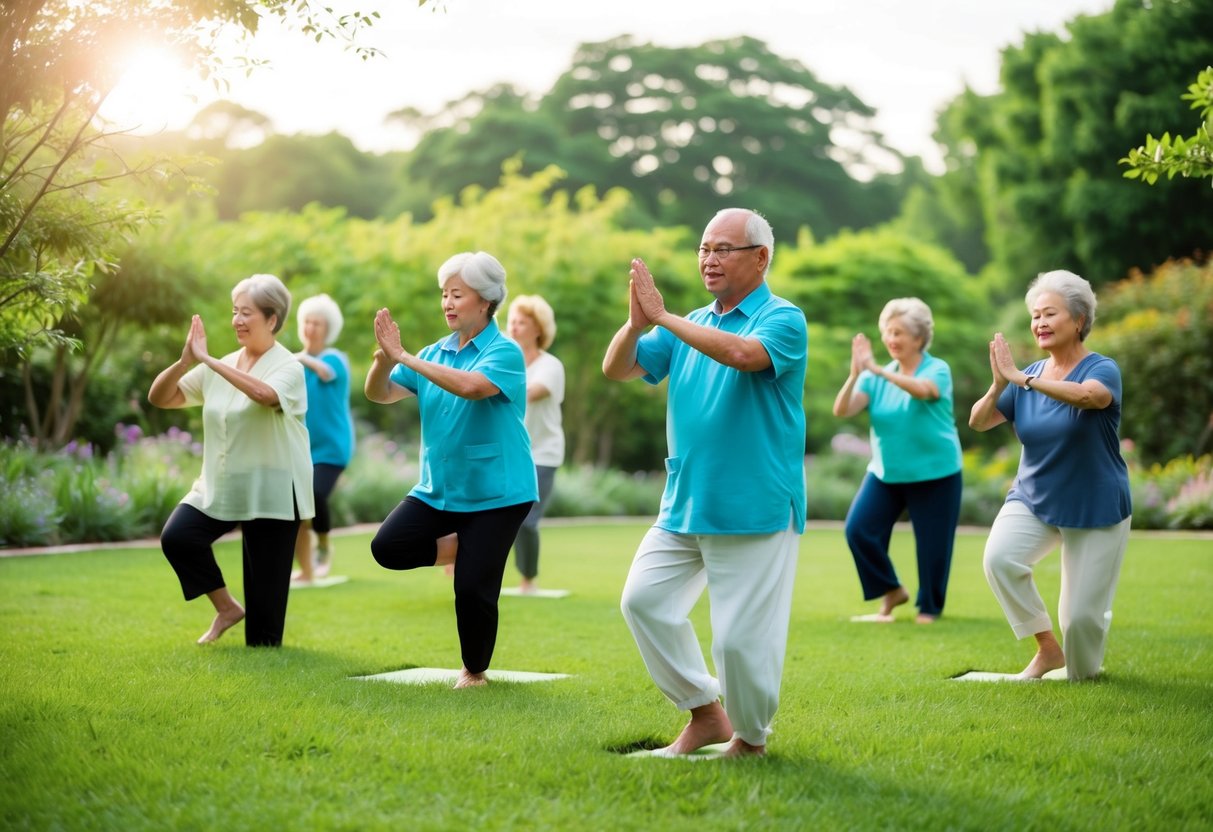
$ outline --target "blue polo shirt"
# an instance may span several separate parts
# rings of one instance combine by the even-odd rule
[[[354,432],[349,399],[350,371],[348,360],[344,353],[332,348],[327,348],[315,357],[328,366],[334,374],[332,379],[325,381],[314,371],[304,365],[308,407],[306,415],[306,425],[309,432],[312,464],[325,464],[344,467],[349,464],[354,449]]]
[[[1120,452],[1119,430],[1122,396],[1121,374],[1115,360],[1090,352],[1064,380],[1079,383],[1091,378],[1100,381],[1112,394],[1112,403],[1104,409],[1079,409],[1038,392],[1011,385],[1004,389],[997,403],[998,409],[1012,425],[1023,447],[1017,475],[1006,498],[1024,503],[1040,520],[1054,526],[1074,528],[1099,528],[1115,525],[1131,515],[1131,495],[1126,464]],[[1038,375],[1045,365],[1042,359],[1023,370],[1029,375]]]
[[[867,470],[883,482],[896,484],[933,480],[953,475],[962,469],[962,454],[953,412],[953,389],[951,373],[947,363],[925,352],[913,377],[933,382],[941,395],[935,400],[916,399],[894,383],[864,370],[855,388],[868,396],[872,458]],[[898,370],[895,360],[884,368],[890,372]]]
[[[791,522],[798,533],[804,529],[806,507],[804,480],[805,424],[803,396],[807,354],[807,330],[803,311],[773,294],[765,281],[728,314],[719,315],[717,302],[688,314],[687,321],[761,341],[773,364],[766,371],[751,373],[729,368],[684,343],[660,326],[640,337],[636,352],[648,383],[657,384],[668,375],[667,436],[670,457],[666,459],[667,480],[655,526],[671,532],[685,534],[767,534],[786,530]]]
[[[421,421],[420,481],[408,494],[438,509],[456,512],[479,511],[530,502],[538,498],[535,470],[524,420],[526,399],[526,367],[520,347],[501,333],[494,319],[484,330],[460,350],[457,332],[419,352],[421,359],[464,371],[482,373],[500,392],[483,400],[465,399],[447,391],[403,365],[395,366],[389,379],[417,394]]]

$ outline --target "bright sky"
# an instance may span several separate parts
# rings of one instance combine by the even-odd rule
[[[876,124],[891,145],[907,154],[920,155],[936,170],[939,156],[932,141],[936,112],[967,85],[984,94],[997,91],[1000,49],[1021,42],[1026,31],[1061,31],[1065,22],[1080,14],[1100,14],[1112,8],[1113,0],[745,0],[509,0],[445,0],[445,12],[418,8],[414,0],[327,0],[337,11],[380,11],[382,17],[360,40],[387,54],[365,62],[333,42],[321,43],[268,26],[254,41],[254,53],[274,66],[234,80],[226,97],[270,117],[276,131],[283,134],[341,132],[366,151],[409,148],[416,137],[384,124],[386,113],[408,106],[432,113],[448,101],[505,80],[535,94],[545,92],[569,66],[577,45],[627,34],[664,46],[685,46],[743,34],[765,41],[776,54],[800,61],[826,83],[848,87],[878,112]],[[183,127],[201,105],[219,96],[197,85],[192,100],[182,94],[182,79],[146,66],[136,76],[144,80],[117,91],[106,112],[124,126],[142,125],[142,130]]]

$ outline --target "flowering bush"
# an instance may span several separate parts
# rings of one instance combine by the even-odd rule
[[[200,470],[201,445],[187,432],[174,428],[160,436],[143,436],[138,427],[117,425],[117,449],[103,458],[87,443],[72,443],[55,453],[40,452],[24,441],[0,443],[0,546],[28,546],[155,537]],[[1132,441],[1123,442],[1134,502],[1133,528],[1213,529],[1213,456],[1181,457],[1163,465],[1141,466]],[[335,525],[382,521],[417,481],[416,450],[377,434],[361,438],[353,463],[344,473],[331,500]],[[657,511],[665,479],[661,472],[631,474],[607,469],[567,466],[558,473],[547,516],[654,516]],[[833,442],[833,452],[806,460],[809,518],[842,520],[864,475],[869,452],[865,442],[851,438]],[[1019,454],[1004,448],[993,453],[968,450],[964,457],[961,523],[987,526],[997,513],[1015,473]],[[744,495],[738,495],[739,510],[744,509]]]

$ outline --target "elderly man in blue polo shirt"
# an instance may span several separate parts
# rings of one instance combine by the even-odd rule
[[[641,259],[632,260],[629,319],[613,338],[602,364],[606,377],[622,381],[640,378],[653,385],[668,377],[667,480],[657,520],[640,544],[624,587],[621,608],[651,675],[664,694],[691,718],[664,755],[686,754],[710,744],[729,742],[726,756],[763,754],[778,702],[799,540],[805,524],[803,387],[806,369],[807,333],[804,315],[795,305],[773,295],[765,280],[775,244],[770,225],[756,212],[731,207],[718,213],[705,228],[698,252],[699,270],[714,303],[681,317],[668,311],[649,271]],[[706,587],[710,598],[713,660],[719,680],[709,671],[688,616]]]

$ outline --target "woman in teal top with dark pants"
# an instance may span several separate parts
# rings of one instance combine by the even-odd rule
[[[520,347],[499,330],[493,315],[506,295],[504,267],[485,251],[453,255],[438,271],[443,311],[452,334],[414,355],[402,348],[399,329],[387,309],[380,309],[374,322],[378,347],[364,387],[369,400],[385,404],[416,396],[422,421],[420,481],[382,524],[371,545],[374,559],[386,568],[400,570],[439,565],[453,565],[456,615],[463,663],[455,688],[484,685],[498,630],[498,602],[507,556],[520,526],[538,495],[529,439],[524,422],[526,398],[526,367]]]
[[[879,318],[882,339],[893,361],[883,367],[874,362],[870,341],[860,333],[853,338],[850,372],[834,403],[835,416],[851,417],[866,409],[870,411],[872,460],[846,519],[846,537],[856,563],[865,600],[881,599],[880,612],[852,619],[885,623],[893,621],[893,609],[909,601],[909,594],[899,580],[888,553],[895,521],[908,509],[916,541],[919,582],[917,623],[932,623],[943,611],[963,487],[961,450],[952,410],[952,380],[948,364],[926,352],[934,333],[930,308],[917,297],[889,300]]]

